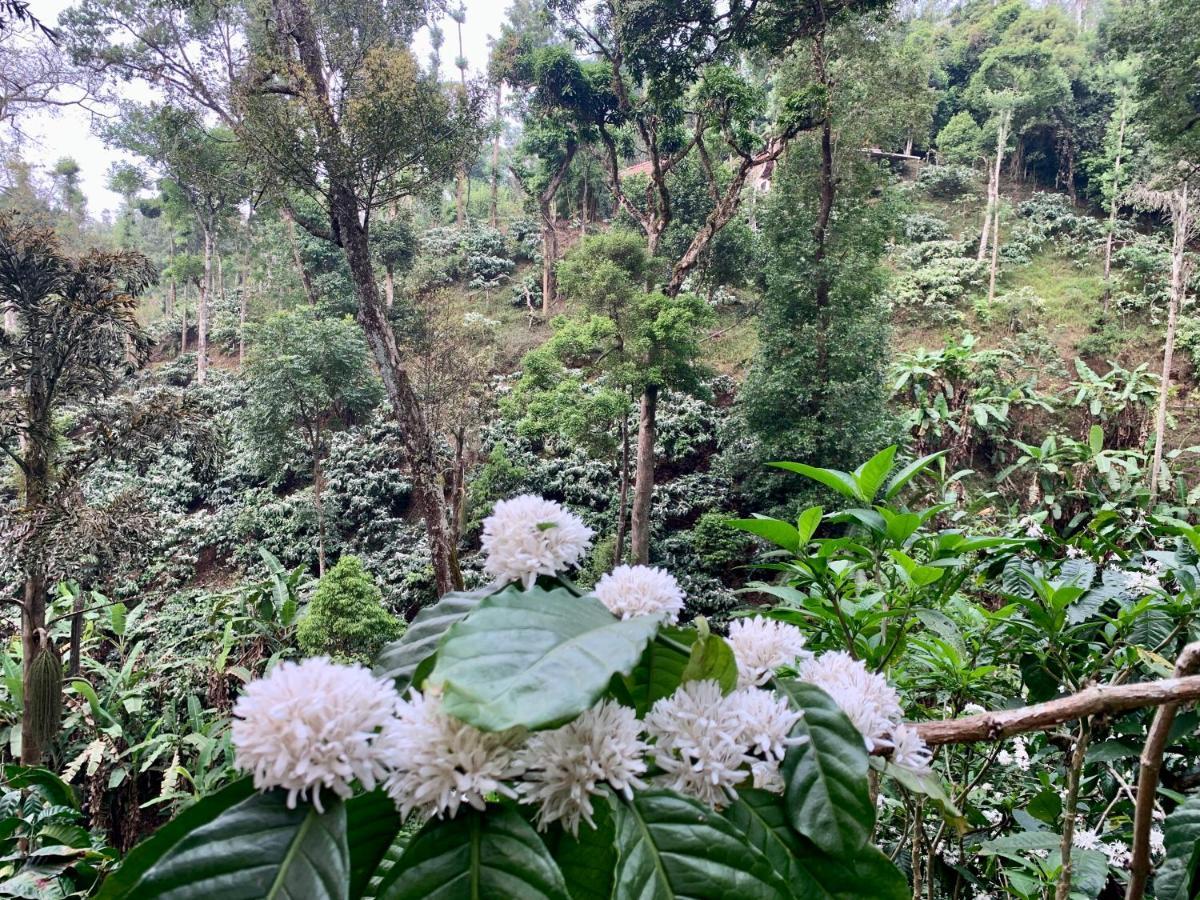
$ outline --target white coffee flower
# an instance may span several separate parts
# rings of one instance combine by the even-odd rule
[[[1095,829],[1083,829],[1078,828],[1073,832],[1072,841],[1073,846],[1080,849],[1091,850],[1100,849],[1102,845],[1098,833]]]
[[[932,752],[920,736],[916,729],[904,724],[900,724],[894,727],[891,736],[892,749],[891,762],[897,766],[921,774],[928,773],[932,759]]]
[[[352,794],[351,783],[358,779],[368,791],[387,776],[380,732],[392,722],[397,698],[392,682],[376,678],[361,665],[338,665],[321,656],[297,662],[280,662],[266,677],[250,682],[233,707],[232,738],[237,768],[252,773],[256,789],[282,788],[288,791],[287,806],[294,809],[297,797],[310,800],[321,811],[320,788],[325,787],[344,799]]]
[[[737,690],[723,699],[724,704],[740,722],[741,730],[737,738],[739,742],[747,746],[750,753],[765,760],[782,761],[788,747],[802,743],[808,739],[804,736],[791,737],[790,732],[803,716],[803,711],[793,710],[785,699],[771,692],[755,688]]]
[[[826,653],[806,661],[799,668],[799,678],[814,684],[826,692],[843,711],[862,735],[869,751],[890,747],[892,730],[903,718],[898,694],[882,675],[868,671],[862,662],[854,659],[845,650]]]
[[[498,733],[483,732],[446,714],[435,693],[412,691],[410,698],[399,703],[396,718],[384,734],[384,745],[391,772],[384,786],[404,818],[415,810],[423,816],[454,817],[463,802],[480,811],[485,808],[487,795],[496,793],[515,798],[516,794],[506,782],[520,775],[521,767],[515,752],[523,734],[516,730]]]
[[[644,566],[619,565],[611,572],[603,575],[596,584],[593,593],[612,613],[624,619],[644,615],[660,617],[666,623],[675,623],[683,608],[684,594],[675,578],[663,569]]]
[[[558,820],[571,834],[577,834],[581,818],[594,828],[592,798],[606,784],[631,799],[633,789],[646,787],[639,777],[647,768],[643,755],[649,747],[639,738],[640,724],[633,710],[606,699],[562,728],[534,733],[518,755],[525,777],[517,788],[523,802],[541,804],[536,818],[541,829]]]
[[[1160,856],[1165,854],[1165,838],[1162,829],[1156,827],[1151,827],[1149,834],[1149,840],[1150,852],[1152,856]]]
[[[644,719],[644,727],[654,742],[655,761],[665,772],[662,781],[666,786],[695,798],[717,809],[726,805],[736,786],[747,779],[747,767],[755,762],[742,740],[745,725],[734,705],[725,703],[718,682],[711,680],[686,682],[672,696],[658,700]]]
[[[749,618],[738,618],[729,627],[728,642],[733,650],[738,669],[738,686],[762,685],[770,678],[774,670],[782,666],[794,664],[798,658],[807,658],[811,655],[805,650],[805,639],[800,629],[792,625],[760,616]]]
[[[962,711],[964,715],[970,716],[971,715],[980,715],[985,713],[988,711],[982,706],[975,703],[969,703],[964,706]]]
[[[1100,848],[1108,858],[1110,865],[1116,868],[1124,868],[1128,867],[1131,861],[1131,853],[1127,844],[1119,840],[1106,844],[1102,844]]]
[[[555,502],[533,495],[522,495],[496,503],[492,514],[484,520],[481,544],[486,557],[484,572],[501,582],[520,581],[526,589],[531,588],[538,575],[552,576],[578,564],[590,545],[594,532],[577,517]]]
[[[1012,761],[1015,766],[1022,771],[1029,771],[1031,763],[1026,744],[1025,739],[1018,735],[1013,740],[1014,747]]]

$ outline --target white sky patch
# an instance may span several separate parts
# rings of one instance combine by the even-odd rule
[[[87,197],[89,214],[97,219],[114,213],[120,208],[121,198],[107,188],[108,174],[113,163],[123,161],[138,162],[135,157],[106,145],[94,129],[103,123],[81,107],[71,106],[27,114],[20,123],[26,139],[20,145],[21,155],[44,175],[64,156],[73,157],[80,166],[81,187]],[[498,34],[506,15],[507,4],[496,0],[465,0],[466,14],[462,37],[463,53],[468,62],[468,78],[485,74],[490,50],[490,39]],[[440,50],[442,79],[457,77],[455,61],[458,56],[457,24],[449,17],[440,22],[445,39]],[[63,11],[73,5],[73,0],[34,0],[30,10],[43,21],[55,22]],[[142,83],[126,83],[119,86],[120,98],[141,101],[149,100],[154,94]],[[423,29],[415,39],[413,48],[422,66],[428,66],[431,46],[428,31]]]

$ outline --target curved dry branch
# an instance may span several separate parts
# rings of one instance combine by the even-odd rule
[[[1098,714],[1117,714],[1148,707],[1182,703],[1200,699],[1200,674],[1141,683],[1114,685],[1097,685],[1068,696],[1022,708],[990,712],[954,719],[913,723],[921,738],[930,746],[998,740],[1022,733],[1047,730],[1057,725]]]
[[[1165,746],[1179,706],[1178,702],[1168,702],[1159,707],[1150,728],[1140,758],[1139,780],[1137,785],[1130,881],[1127,887],[1126,900],[1139,900],[1144,894],[1150,870],[1150,831],[1152,826],[1154,803]],[[1175,676],[1182,677],[1193,675],[1200,667],[1200,641],[1186,646],[1176,661]]]

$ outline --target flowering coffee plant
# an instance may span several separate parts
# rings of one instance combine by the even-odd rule
[[[680,626],[684,594],[670,573],[645,566],[618,566],[585,594],[565,576],[588,551],[593,532],[562,506],[532,495],[499,502],[482,530],[490,588],[450,594],[420,614],[402,638],[384,648],[373,671],[320,658],[282,663],[248,687],[233,709],[236,765],[251,776],[197,803],[135,850],[102,890],[104,897],[286,896],[311,898],[536,897],[907,897],[907,879],[871,841],[876,812],[867,774],[874,754],[877,769],[936,792],[927,747],[903,722],[896,690],[845,651],[812,655],[795,625],[754,616],[735,620],[726,639],[711,632],[703,619]]]

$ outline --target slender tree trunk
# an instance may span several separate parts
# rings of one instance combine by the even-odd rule
[[[1009,118],[1007,113],[1002,113],[997,128],[997,140],[994,163],[989,174],[988,197],[983,230],[978,249],[977,258],[979,262],[984,260],[989,238],[989,229],[992,221],[996,214],[996,208],[999,202],[999,183],[1007,135]]]
[[[997,201],[994,214],[992,247],[989,278],[988,299],[989,304],[994,300],[996,279],[998,266],[998,255],[1001,241],[1000,232],[1000,213],[1001,207],[999,201]]]
[[[79,677],[81,670],[81,651],[83,623],[84,597],[82,589],[73,599],[69,651],[69,665],[67,671],[68,677]]]
[[[239,326],[238,359],[239,368],[243,367],[245,356],[245,330],[247,315],[248,292],[247,288],[244,284],[239,290]]]
[[[36,410],[48,407],[45,386],[39,376],[31,374],[29,381],[29,395],[26,400],[28,430],[24,461],[24,506],[26,515],[35,520],[42,512],[48,499],[51,474],[50,449],[53,436],[49,416],[38,415]],[[46,629],[46,567],[40,535],[34,533],[26,551],[22,617],[23,683],[24,695],[27,699],[33,696],[30,679],[33,661],[49,640]],[[42,761],[45,748],[38,742],[45,725],[36,720],[38,712],[33,703],[27,701],[23,706],[21,732],[22,740],[21,761],[23,765],[39,765]]]
[[[301,256],[299,244],[296,236],[294,216],[289,208],[285,207],[281,211],[281,216],[285,223],[294,266],[300,278],[309,305],[315,307],[317,303],[317,296],[310,276]]]
[[[187,352],[188,331],[187,300],[188,288],[188,284],[184,283],[184,291],[183,302],[180,307],[181,319],[181,346],[180,350],[181,354]]]
[[[503,121],[501,112],[502,100],[502,85],[498,83],[495,89],[495,97],[496,125],[492,143],[490,183],[489,220],[491,227],[497,228],[499,224],[498,211],[499,167],[501,140],[501,133]]]
[[[1074,829],[1077,812],[1080,783],[1085,762],[1090,733],[1090,720],[1084,719],[1081,723],[1073,751],[1068,762],[1068,784],[1062,812],[1062,832],[1060,848],[1062,867],[1056,889],[1056,900],[1070,900],[1073,865],[1072,857]]]
[[[620,428],[621,440],[621,448],[620,457],[618,517],[616,527],[613,561],[614,567],[622,562],[624,555],[625,533],[628,513],[629,475],[629,454],[630,449],[628,419],[628,409],[622,417]]]
[[[552,306],[557,300],[557,287],[556,266],[558,254],[558,243],[556,226],[552,217],[552,211],[548,203],[543,203],[541,207],[542,227],[542,245],[543,265],[542,278],[543,314],[548,316]]]
[[[316,442],[313,448],[313,485],[314,507],[317,515],[318,531],[318,576],[323,578],[326,568],[326,523],[323,500],[324,484],[320,445],[320,432],[318,431]]]
[[[213,241],[211,228],[205,223],[204,230],[204,265],[203,278],[200,284],[197,315],[198,338],[197,349],[197,382],[202,385],[206,379],[208,364],[208,336],[210,292],[213,281],[212,261]]]
[[[386,308],[390,310],[393,306],[394,302],[394,271],[390,266],[385,269],[385,290]]]
[[[1156,501],[1161,475],[1168,400],[1179,311],[1186,289],[1187,277],[1186,256],[1187,242],[1191,229],[1192,214],[1189,205],[1189,190],[1186,182],[1179,190],[1179,194],[1172,206],[1173,231],[1172,264],[1168,319],[1161,374],[1155,429],[1155,440],[1152,466],[1150,472],[1149,497],[1151,505]]]
[[[329,96],[321,49],[306,0],[273,0],[297,52],[308,82],[306,96],[314,118],[329,186],[329,209],[338,229],[358,301],[357,317],[377,366],[388,399],[401,430],[410,471],[414,501],[425,522],[438,593],[443,594],[463,587],[456,547],[447,518],[446,502],[439,476],[437,448],[420,401],[402,361],[394,332],[386,318],[386,311],[376,283],[367,230],[360,219],[358,198],[353,187],[349,150],[344,144]]]
[[[582,185],[581,211],[580,218],[580,230],[581,236],[587,235],[588,209],[588,181],[585,173]]]
[[[631,522],[631,559],[636,564],[648,564],[649,552],[651,526],[650,517],[655,474],[655,458],[656,414],[659,389],[657,385],[647,385],[641,397]]]
[[[1123,99],[1120,105],[1120,115],[1116,150],[1114,159],[1113,182],[1109,207],[1108,233],[1106,237],[1104,263],[1105,294],[1104,301],[1104,309],[1107,313],[1111,292],[1110,279],[1114,237],[1120,198],[1120,180],[1127,113],[1126,103]]]

